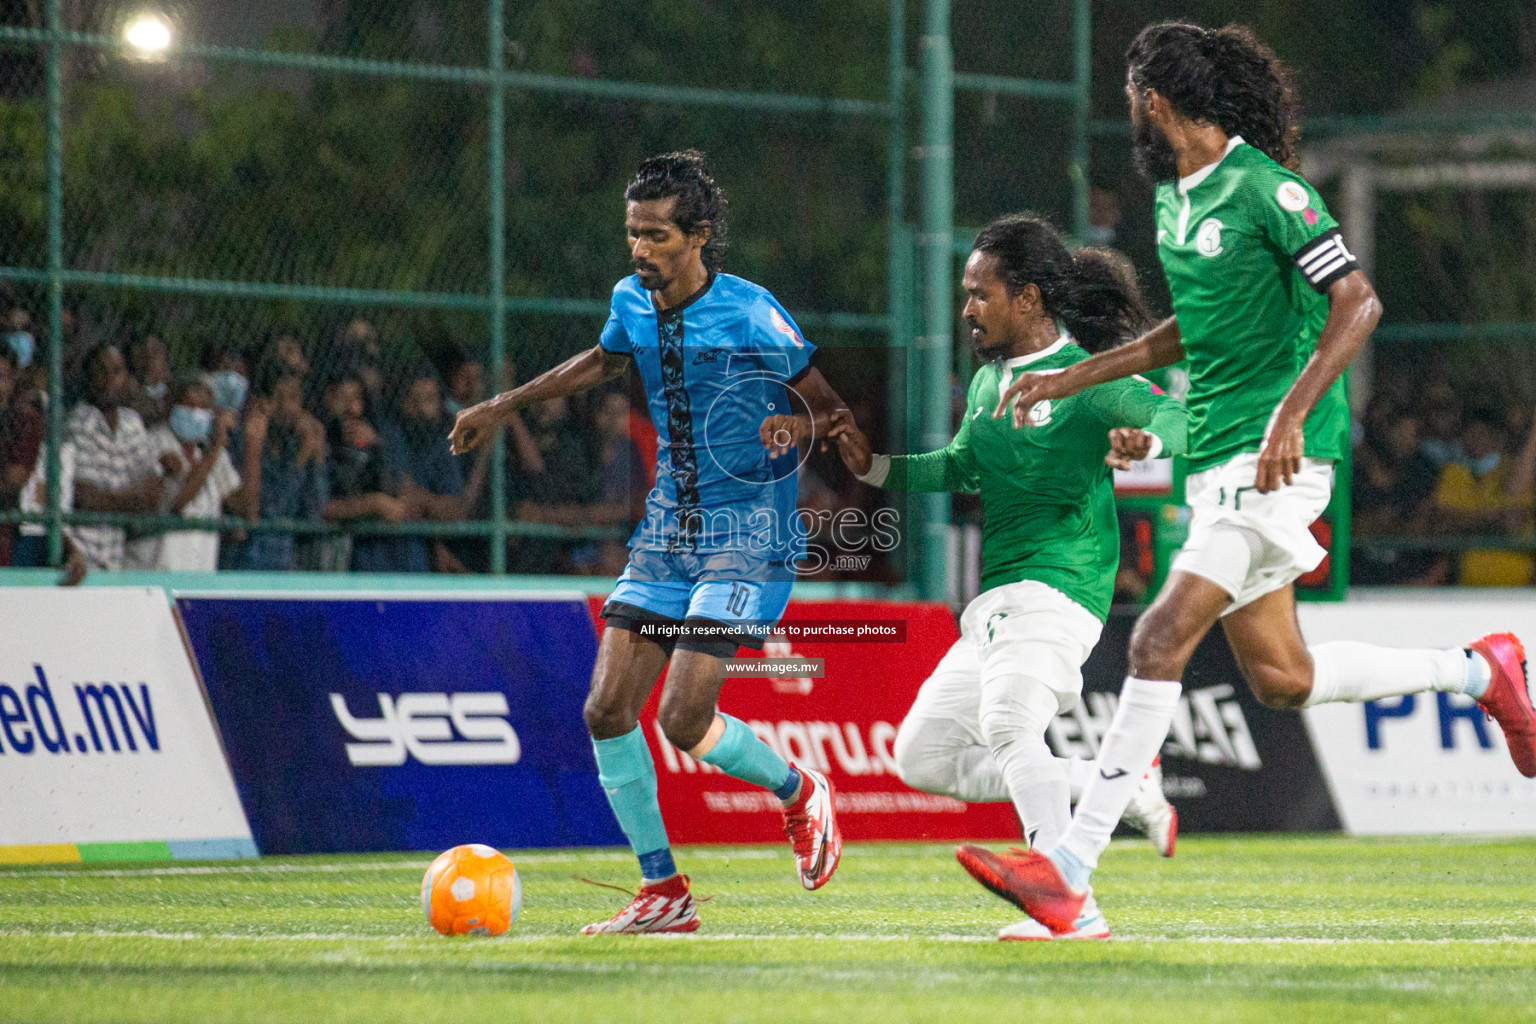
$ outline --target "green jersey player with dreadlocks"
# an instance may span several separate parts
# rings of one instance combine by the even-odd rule
[[[1295,708],[1330,702],[1361,702],[1426,691],[1468,694],[1500,724],[1519,773],[1536,777],[1536,728],[1519,639],[1497,632],[1449,649],[1390,649],[1350,641],[1307,646],[1298,627],[1292,583],[1325,556],[1308,529],[1329,502],[1335,462],[1346,445],[1347,411],[1340,377],[1380,318],[1381,304],[1319,195],[1296,171],[1296,103],[1287,70],[1249,30],[1165,23],[1143,29],[1128,51],[1127,84],[1137,162],[1156,187],[1157,246],[1176,314],[1135,341],[1051,375],[1024,374],[1009,387],[995,410],[1027,434],[1026,410],[1129,375],[1188,359],[1190,531],[1166,584],[1134,629],[1120,702],[1097,756],[1097,768],[1060,843],[1016,856],[963,847],[959,858],[973,875],[1057,933],[1072,928],[1083,907],[1092,871],[1139,779],[1164,742],[1180,697],[1182,672],[1198,641],[1219,620],[1251,690],[1268,707]]]
[[[1004,389],[1022,372],[1058,373],[1136,335],[1148,321],[1128,266],[1118,254],[1099,249],[1069,252],[1051,225],[1031,215],[1009,215],[991,222],[978,236],[964,272],[965,308],[974,349],[986,362],[971,381],[964,419],[951,443],[939,451],[909,456],[876,456],[848,416],[835,417],[830,431],[847,466],[865,482],[895,490],[939,492],[979,490],[985,513],[982,548],[982,593],[963,612],[959,639],[926,680],[893,745],[901,778],[913,787],[973,802],[1013,801],[1031,844],[1049,848],[1058,842],[1070,819],[1070,797],[1093,773],[1092,761],[1054,758],[1044,738],[1051,719],[1077,705],[1082,687],[1081,667],[1097,642],[1111,601],[1121,545],[1110,471],[1137,458],[1177,455],[1185,450],[1186,410],[1139,379],[1116,380],[1033,408],[1034,429],[1024,433],[991,416]],[[1127,822],[1144,830],[1163,855],[1171,855],[1177,821],[1161,790],[1161,772],[1143,766],[1137,798],[1125,809]],[[1106,938],[1108,926],[1090,903],[1071,931],[1071,937]],[[1002,939],[1050,939],[1051,933],[1029,919],[1001,931]]]

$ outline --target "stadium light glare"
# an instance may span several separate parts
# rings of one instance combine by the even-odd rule
[[[147,12],[136,15],[125,25],[123,39],[142,57],[151,58],[163,56],[172,43],[172,30],[169,21],[160,14]]]

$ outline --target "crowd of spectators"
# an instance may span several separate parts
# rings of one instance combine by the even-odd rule
[[[485,572],[490,568],[490,539],[482,532],[412,532],[395,524],[483,522],[491,518],[491,447],[452,456],[446,437],[457,411],[486,397],[491,382],[481,361],[462,350],[387,373],[377,327],[358,317],[321,340],[282,330],[255,346],[216,345],[178,360],[154,334],[133,334],[66,349],[64,440],[58,453],[61,507],[69,511],[131,514],[137,525],[71,524],[64,531],[66,580],[93,570],[284,570],[394,572]],[[1355,584],[1522,586],[1536,581],[1536,415],[1522,405],[1466,405],[1452,387],[1438,382],[1408,402],[1378,396],[1355,425],[1351,575]],[[507,543],[509,572],[618,575],[627,558],[623,539],[639,518],[654,475],[656,435],[640,397],[618,388],[546,402],[512,418],[505,440],[505,508],[520,527]],[[0,508],[43,514],[48,508],[47,377],[29,315],[12,302],[0,320]],[[801,505],[828,523],[833,512],[878,505],[880,493],[842,478],[835,460],[826,468],[813,460],[802,466]],[[32,522],[0,527],[0,566],[47,565],[46,528]],[[251,529],[175,523],[174,515],[202,521],[227,516],[266,526]],[[893,578],[883,556],[859,574],[860,578]],[[961,522],[975,517],[962,497],[955,511]]]
[[[1354,546],[1350,565],[1353,584],[1520,586],[1532,584],[1536,560],[1528,546],[1536,530],[1536,415],[1519,404],[1465,406],[1455,390],[1443,382],[1430,386],[1413,406],[1378,397],[1365,411],[1354,450],[1352,489]],[[1453,543],[1426,547],[1424,539],[1449,538]]]
[[[101,340],[66,353],[64,439],[59,451],[61,507],[67,511],[133,514],[137,523],[70,524],[63,530],[68,577],[94,570],[288,570],[391,572],[484,572],[490,565],[486,536],[412,533],[392,525],[488,520],[491,446],[465,456],[452,455],[446,438],[457,411],[486,397],[486,369],[473,355],[454,350],[440,368],[427,361],[386,375],[378,330],[361,317],[343,325],[317,349],[295,332],[278,332],[258,346],[211,346],[191,368],[178,367],[164,344],[151,333]],[[605,391],[537,407],[514,419],[508,434],[505,475],[508,513],[527,522],[603,528],[582,544],[516,536],[508,545],[509,570],[524,572],[619,572],[625,557],[622,536],[638,517],[653,469],[655,437],[647,419],[631,415],[626,392]],[[27,316],[12,307],[0,358],[0,502],[6,508],[41,514],[48,508],[47,378]],[[0,527],[0,566],[46,565],[46,527],[32,522]],[[234,529],[174,522],[175,515],[196,519],[232,517],[264,526]]]

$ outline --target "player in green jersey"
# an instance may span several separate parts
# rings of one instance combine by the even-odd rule
[[[1122,697],[1098,754],[1096,770],[1059,845],[1016,857],[987,854],[979,867],[1001,892],[1055,932],[1071,928],[1085,899],[1089,877],[1142,773],[1162,746],[1179,699],[1183,669],[1198,642],[1219,619],[1252,691],[1268,706],[1295,708],[1327,702],[1360,702],[1427,690],[1469,694],[1499,723],[1519,772],[1536,777],[1536,730],[1520,641],[1510,633],[1490,634],[1459,648],[1406,650],[1343,641],[1307,647],[1298,627],[1292,583],[1325,555],[1307,530],[1329,501],[1335,459],[1343,453],[1348,418],[1339,378],[1374,328],[1382,306],[1319,196],[1295,170],[1296,105],[1287,70],[1248,30],[1167,23],[1145,28],[1129,48],[1127,85],[1138,163],[1157,188],[1157,243],[1176,315],[1127,345],[1050,375],[1024,374],[1007,391],[995,411],[1023,427],[1027,409],[1114,379],[1188,359],[1190,533],[1162,591],[1134,628]]]
[[[981,593],[961,615],[961,636],[926,680],[893,745],[902,780],[917,788],[975,802],[1013,801],[1031,845],[1055,846],[1070,821],[1070,795],[1091,777],[1093,761],[1054,758],[1044,738],[1050,721],[1078,704],[1082,686],[1081,667],[1097,642],[1109,608],[1121,548],[1110,467],[1127,468],[1132,459],[1180,454],[1186,449],[1186,410],[1139,378],[1112,381],[1032,409],[1033,430],[1022,432],[991,415],[1004,388],[1022,372],[1058,373],[1138,334],[1148,321],[1129,267],[1119,255],[1101,249],[1069,252],[1051,225],[1031,215],[997,218],[979,233],[964,272],[965,308],[975,353],[986,361],[973,377],[961,426],[948,447],[910,456],[875,455],[848,415],[835,416],[830,432],[846,465],[868,483],[894,490],[938,492],[979,490],[984,512]],[[1142,767],[1140,797],[1125,816],[1171,856],[1177,820],[1161,791],[1161,773]],[[1072,937],[1107,937],[1105,919],[1090,904],[1078,918]],[[1030,919],[1001,931],[1003,939],[1049,939],[1051,935]]]

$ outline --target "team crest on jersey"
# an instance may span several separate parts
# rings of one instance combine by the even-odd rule
[[[770,317],[775,329],[789,337],[797,347],[803,347],[804,343],[796,331],[790,324],[777,310],[770,307]]]
[[[1051,422],[1053,407],[1052,401],[1047,399],[1034,404],[1029,411],[1026,418],[1029,423],[1034,426],[1044,426]]]
[[[1201,255],[1208,258],[1220,254],[1223,250],[1221,242],[1221,232],[1224,225],[1218,218],[1208,218],[1200,224],[1196,237],[1196,247]]]
[[[1311,204],[1306,191],[1302,186],[1295,182],[1287,180],[1282,182],[1279,186],[1276,195],[1277,203],[1285,210],[1289,212],[1300,212],[1304,210]]]

